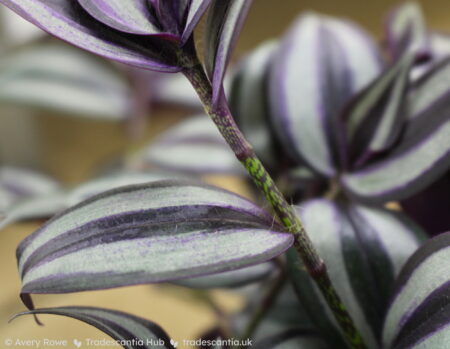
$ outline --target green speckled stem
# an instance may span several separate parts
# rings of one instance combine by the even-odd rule
[[[318,254],[306,232],[299,218],[292,207],[286,200],[275,184],[273,180],[260,161],[236,124],[229,110],[225,97],[223,96],[216,105],[212,106],[212,89],[211,84],[203,69],[203,67],[196,57],[190,56],[179,56],[184,68],[183,72],[197,92],[204,106],[206,112],[211,118],[239,160],[247,170],[256,185],[263,193],[281,222],[289,233],[293,234],[295,238],[294,247],[299,254],[309,273],[321,291],[341,328],[351,348],[362,349],[366,348],[362,337],[356,328],[350,316],[330,280],[325,264]]]

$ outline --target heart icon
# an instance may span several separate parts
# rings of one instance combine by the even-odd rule
[[[170,339],[170,344],[175,348],[177,348],[178,344],[178,342],[173,340],[174,339]]]
[[[74,339],[73,342],[74,345],[78,348],[80,348],[82,346],[82,342],[77,340],[78,339]]]

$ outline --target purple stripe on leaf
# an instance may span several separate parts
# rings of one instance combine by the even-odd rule
[[[341,117],[342,110],[352,96],[369,83],[380,70],[380,60],[372,40],[351,23],[309,13],[300,18],[283,41],[274,60],[270,84],[273,122],[279,138],[285,146],[285,151],[299,161],[304,160],[316,171],[328,177],[336,173],[337,157],[341,158],[343,149],[340,133],[343,127]]]
[[[383,336],[383,343],[385,347],[390,347],[401,348],[419,343],[427,347],[433,348],[443,347],[439,344],[447,343],[450,338],[450,326],[448,326],[448,318],[449,301],[448,292],[450,280],[450,233],[447,232],[427,241],[407,262],[398,278],[395,290],[385,321]]]
[[[282,230],[267,213],[247,200],[221,189],[189,182],[162,181],[153,183],[119,188],[93,197],[58,215],[22,242],[17,251],[18,260],[23,279],[22,293],[62,293],[115,287],[145,283],[167,281],[228,271],[260,263],[277,256],[291,245],[293,239],[290,234],[276,232]]]
[[[176,55],[176,37],[171,33],[160,32],[151,36],[133,35],[116,29],[102,23],[92,17],[76,1],[57,1],[45,2],[30,0],[1,0],[2,3],[29,21],[51,34],[74,45],[104,57],[141,68],[166,72],[173,72],[180,71]]]
[[[352,173],[344,174],[340,180],[348,195],[359,201],[370,203],[381,203],[393,200],[400,200],[408,197],[418,192],[443,175],[450,166],[450,119],[431,131],[424,127],[415,137],[404,137],[402,141],[391,154],[387,157]]]

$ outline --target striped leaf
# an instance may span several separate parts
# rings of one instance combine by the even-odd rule
[[[21,316],[31,314],[35,315],[40,314],[48,314],[69,317],[86,323],[98,329],[113,338],[121,346],[126,349],[149,348],[147,349],[161,348],[174,349],[171,340],[165,331],[158,325],[148,320],[129,314],[119,311],[95,307],[71,306],[66,307],[46,308],[24,312],[16,315],[15,318]],[[78,344],[84,344],[81,340]]]
[[[410,51],[414,51],[427,48],[427,30],[421,7],[419,3],[415,1],[408,1],[395,9],[388,15],[385,26],[386,32],[386,42],[388,51],[392,58],[397,58],[406,52]]]
[[[193,278],[182,279],[173,282],[178,285],[196,289],[228,288],[241,287],[268,278],[274,271],[274,266],[272,262],[268,262],[241,269]]]
[[[403,131],[403,136],[389,156],[352,173],[343,175],[342,182],[348,194],[361,201],[371,203],[381,203],[391,200],[398,200],[407,198],[423,189],[440,177],[450,168],[450,114],[448,110],[448,104],[450,100],[450,85],[446,77],[450,75],[450,59],[447,59],[417,81],[414,88],[408,97],[408,122]]]
[[[249,10],[253,0],[230,0],[226,1],[214,0],[211,5],[205,29],[205,37],[204,42],[206,43],[204,52],[205,56],[204,61],[205,61],[206,71],[212,83],[213,89],[213,104],[217,103],[222,92],[222,85],[228,63],[231,57],[233,51]]]
[[[405,98],[409,80],[410,70],[414,62],[414,55],[410,54],[406,54],[382,74],[369,86],[360,94],[352,104],[346,116],[347,120],[346,124],[347,138],[351,145],[355,166],[359,167],[374,156],[391,148],[398,136],[402,128],[406,114],[405,107]]]
[[[323,339],[313,332],[293,329],[283,332],[271,337],[267,338],[259,343],[256,343],[255,348],[258,349],[324,349],[328,349],[330,348]]]
[[[378,348],[383,319],[394,279],[407,259],[417,248],[423,236],[419,229],[402,215],[388,211],[347,203],[337,203],[326,200],[313,200],[302,204],[299,209],[307,231],[313,232],[311,238],[328,267],[331,280],[367,343],[369,348]],[[291,274],[297,293],[312,320],[333,348],[347,348],[331,313],[320,295],[319,291],[305,272],[301,272],[302,266],[295,252],[291,250],[288,255]]]
[[[335,158],[342,143],[338,136],[342,128],[339,118],[342,109],[352,96],[366,86],[380,72],[380,59],[373,40],[352,23],[314,14],[309,14],[300,17],[282,42],[274,61],[270,79],[270,100],[272,108],[271,114],[278,137],[285,147],[285,151],[298,161],[305,160],[313,169],[322,174],[330,176],[335,173]]]
[[[39,229],[22,241],[17,250],[19,269],[23,284],[22,289],[23,298],[28,304],[28,293],[63,293],[116,287],[130,285],[174,280],[228,271],[260,263],[270,259],[286,250],[293,243],[291,234],[279,233],[280,229],[266,212],[240,196],[217,188],[195,183],[179,181],[159,181],[154,183],[123,187],[97,195],[57,215]]]
[[[450,233],[446,232],[430,240],[412,256],[402,270],[396,282],[396,290],[385,321],[383,335],[383,342],[386,348],[402,349],[407,348],[447,348],[450,342]]]
[[[81,48],[109,59],[141,68],[166,72],[173,72],[180,71],[173,49],[173,43],[163,39],[168,37],[174,39],[178,38],[170,33],[158,32],[154,35],[134,35],[116,29],[99,21],[87,13],[77,1],[47,1],[25,0],[0,0],[0,2],[24,18],[50,34]],[[119,5],[124,1],[115,1]]]
[[[233,77],[233,80],[231,84],[229,101],[231,110],[240,128],[250,143],[254,148],[259,158],[266,164],[271,164],[275,161],[274,156],[274,145],[272,128],[269,124],[269,111],[267,83],[269,67],[278,44],[274,41],[270,41],[263,44],[242,61]]]
[[[90,118],[97,118],[116,121],[125,119],[130,112],[129,87],[126,81],[118,72],[97,58],[65,45],[51,43],[28,48],[12,54],[3,59],[0,63],[0,101],[54,110],[64,115],[75,115]]]
[[[137,156],[135,165],[141,167],[158,166],[160,169],[192,174],[239,174],[243,173],[242,166],[231,151],[214,124],[206,115],[198,115],[178,124],[159,136],[157,140],[152,143]]]

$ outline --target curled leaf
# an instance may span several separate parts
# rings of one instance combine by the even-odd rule
[[[212,83],[213,89],[213,104],[217,103],[222,92],[222,85],[228,63],[237,41],[240,32],[244,24],[247,15],[253,0],[230,0],[226,1],[214,0],[211,6],[208,16],[205,31],[205,59],[206,71]]]
[[[160,326],[155,323],[145,319],[119,311],[95,307],[72,306],[68,307],[42,308],[17,314],[14,318],[25,315],[31,314],[35,315],[40,314],[48,314],[69,317],[86,323],[100,330],[113,338],[121,346],[126,349],[149,348],[147,349],[159,348],[174,349],[170,339],[166,332]],[[80,347],[83,343],[84,342],[80,342]]]
[[[386,40],[388,51],[393,58],[397,58],[409,51],[414,51],[425,48],[427,43],[427,31],[421,7],[419,3],[415,1],[409,1],[394,9],[388,16],[386,23]]]

